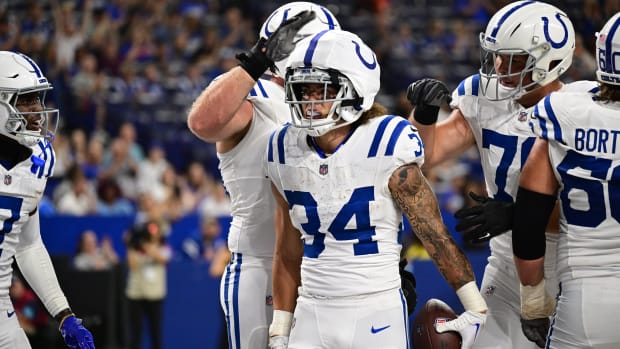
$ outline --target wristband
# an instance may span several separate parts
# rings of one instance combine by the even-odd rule
[[[290,333],[290,330],[293,317],[293,313],[287,311],[279,310],[274,310],[273,315],[273,320],[269,328],[269,337],[278,336],[283,336],[288,337]]]
[[[545,283],[545,279],[543,278],[540,283],[534,286],[528,286],[520,284],[521,314],[522,318],[528,320],[549,317],[552,313],[555,306],[555,301],[550,297],[547,294]]]
[[[75,315],[70,308],[65,308],[53,317],[59,322],[59,328],[61,328],[63,323],[65,319],[71,316],[75,316]]]
[[[480,313],[486,312],[488,308],[485,301],[482,297],[475,282],[472,281],[459,288],[456,292],[458,296],[466,311],[472,311]]]

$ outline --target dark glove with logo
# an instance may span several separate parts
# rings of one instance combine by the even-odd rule
[[[546,338],[549,330],[550,324],[549,318],[540,318],[536,319],[528,320],[521,318],[521,322],[522,330],[525,336],[531,341],[535,343],[539,348],[544,348],[546,343]]]
[[[414,82],[407,88],[407,98],[415,108],[414,113],[414,119],[421,124],[426,125],[431,125],[437,122],[440,105],[444,102],[449,103],[452,99],[449,91],[445,84],[437,79],[425,78]]]
[[[472,207],[460,209],[454,214],[458,221],[455,229],[464,234],[464,240],[470,243],[479,243],[488,241],[493,237],[504,233],[512,228],[513,218],[514,203],[499,201],[470,192],[469,194],[471,198],[481,204]]]
[[[415,309],[417,301],[416,282],[414,275],[410,272],[405,269],[408,260],[404,259],[399,263],[399,271],[401,279],[401,288],[405,297],[407,304],[408,314],[412,314]]]
[[[294,38],[298,31],[306,24],[314,19],[316,15],[314,12],[304,11],[282,23],[278,28],[268,39],[260,38],[258,41],[249,51],[241,53],[236,56],[241,67],[245,70],[256,80],[269,68],[274,73],[276,68],[274,62],[281,61],[289,56],[295,46]]]

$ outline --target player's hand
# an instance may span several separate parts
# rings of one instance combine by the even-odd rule
[[[269,338],[269,344],[268,342],[269,349],[287,349],[288,345],[288,341],[289,337],[287,336],[275,336]]]
[[[436,324],[436,331],[440,333],[448,331],[456,331],[461,335],[462,341],[461,349],[468,349],[472,348],[475,340],[486,320],[486,315],[487,314],[473,311],[466,311],[455,319],[442,323]]]
[[[532,341],[539,347],[544,349],[546,342],[546,338],[549,330],[550,324],[549,318],[540,318],[536,319],[528,320],[521,318],[521,324],[522,330],[524,334],[528,340]]]
[[[450,103],[451,97],[449,90],[444,83],[438,80],[429,78],[414,81],[407,89],[407,98],[415,108],[414,113],[414,119],[421,124],[426,125],[431,125],[437,122],[439,109],[439,108],[443,102]]]
[[[555,299],[547,293],[544,279],[538,285],[532,286],[520,285],[521,309],[521,324],[524,335],[531,341],[537,344],[538,347],[544,348],[548,331],[550,326],[550,316],[552,316],[556,303]]]
[[[504,233],[512,228],[513,218],[514,203],[495,200],[488,197],[480,196],[472,192],[469,193],[471,198],[480,204],[472,207],[460,209],[455,213],[455,217],[458,221],[455,229],[464,234],[464,240],[470,243],[479,243],[487,241],[493,237]]]
[[[60,332],[68,348],[73,349],[95,349],[94,341],[92,335],[82,324],[82,320],[77,318],[73,314],[63,319],[60,325]]]
[[[412,314],[415,309],[417,301],[416,282],[414,275],[410,272],[405,269],[408,260],[404,259],[399,263],[399,271],[401,279],[401,288],[405,297],[407,304],[408,314]]]
[[[239,61],[240,66],[245,70],[256,80],[269,68],[274,73],[276,68],[274,62],[283,60],[289,56],[295,46],[294,38],[298,31],[306,24],[314,19],[316,15],[314,12],[307,11],[303,11],[283,22],[273,34],[268,39],[262,38],[248,51],[237,55],[236,57]]]

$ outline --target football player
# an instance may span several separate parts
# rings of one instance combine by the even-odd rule
[[[58,121],[58,109],[47,108],[44,103],[46,92],[53,88],[37,64],[27,56],[16,52],[0,51],[0,178],[0,220],[4,223],[0,235],[0,348],[31,348],[26,335],[20,326],[9,296],[12,274],[12,264],[15,260],[25,278],[51,315],[59,321],[61,333],[68,348],[95,348],[93,338],[90,332],[81,325],[81,320],[74,315],[60,287],[48,253],[42,241],[40,232],[38,206],[44,191],[48,177],[52,175],[55,157],[51,143]]]
[[[279,128],[271,134],[265,157],[265,171],[271,181],[277,209],[276,249],[274,255],[274,308],[287,316],[272,324],[274,333],[289,333],[288,348],[409,348],[407,307],[399,276],[400,238],[403,212],[442,274],[456,291],[466,310],[459,318],[437,326],[437,331],[456,330],[462,334],[464,348],[471,348],[479,327],[484,324],[486,305],[477,288],[469,261],[452,239],[442,220],[436,199],[420,169],[424,158],[423,146],[416,129],[404,118],[386,114],[385,108],[374,102],[380,83],[380,68],[374,53],[356,34],[341,30],[320,32],[299,42],[287,62],[285,85],[286,102],[291,106],[292,123]]]
[[[240,65],[214,80],[195,101],[189,113],[188,124],[192,132],[205,141],[215,143],[222,177],[232,203],[232,221],[228,238],[228,247],[232,253],[232,258],[222,278],[220,292],[220,300],[226,317],[230,348],[254,349],[267,347],[268,327],[272,320],[272,260],[274,245],[274,204],[269,182],[262,174],[262,157],[270,133],[278,126],[289,120],[289,110],[284,101],[283,84],[284,62],[297,41],[304,37],[322,30],[336,30],[340,28],[338,21],[327,8],[308,2],[293,2],[284,5],[274,11],[262,26],[257,44],[248,52],[238,56]]]
[[[617,66],[620,53],[620,13],[616,13],[597,34],[596,51],[598,67],[596,74],[601,87],[588,92],[552,93],[537,104],[529,121],[537,137],[523,169],[516,198],[513,231],[513,248],[518,274],[530,301],[522,304],[523,332],[541,347],[552,348],[620,348],[620,333],[614,319],[620,312],[620,256],[618,252],[620,248],[620,187],[620,144],[617,138],[620,133],[620,71]],[[557,197],[561,210],[557,265],[561,288],[550,331],[548,316],[553,313],[554,299],[545,292],[544,281],[547,271],[542,267],[546,258],[544,238],[545,226]]]
[[[465,233],[465,239],[473,243],[490,242],[491,255],[488,260],[480,289],[489,307],[487,322],[476,343],[476,348],[536,348],[523,334],[520,321],[520,289],[513,260],[511,234],[499,235],[511,229],[514,200],[516,196],[519,174],[535,139],[528,124],[528,114],[535,104],[553,91],[586,91],[596,86],[592,83],[577,83],[565,85],[558,79],[570,66],[575,45],[573,25],[565,13],[552,5],[535,1],[520,1],[506,5],[491,18],[485,31],[480,36],[482,66],[479,73],[464,79],[450,97],[445,85],[437,80],[426,79],[415,82],[408,88],[408,97],[415,108],[410,116],[419,129],[426,148],[425,166],[431,167],[445,160],[456,157],[476,143],[481,158],[488,197],[472,195],[481,205],[457,211],[456,216],[459,220],[456,229]],[[557,219],[552,234],[547,234],[546,276],[550,278],[547,283],[549,295],[558,293],[555,278],[555,255],[557,247]],[[450,100],[454,109],[446,120],[436,124],[440,103]]]

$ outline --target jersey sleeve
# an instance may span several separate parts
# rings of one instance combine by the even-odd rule
[[[452,100],[450,104],[451,108],[458,108],[465,117],[476,115],[476,102],[480,90],[479,86],[480,82],[480,74],[475,74],[461,81],[457,88],[452,92]]]
[[[285,136],[290,125],[289,124],[275,130],[270,134],[268,143],[264,154],[263,169],[263,173],[265,177],[270,179],[279,192],[283,194],[283,191],[277,164],[284,164],[286,160],[284,148],[284,144]]]
[[[247,100],[251,102],[259,114],[273,120],[280,125],[290,121],[291,119],[290,109],[285,102],[285,97],[283,88],[272,81],[259,79],[254,86],[246,98]]]
[[[561,102],[567,97],[572,94],[555,92],[548,95],[536,104],[534,108],[532,109],[529,121],[529,125],[535,135],[546,140],[555,140],[565,145],[563,127],[563,123],[561,119],[562,111]]]
[[[421,166],[424,162],[424,146],[418,131],[408,120],[398,116],[389,115],[383,117],[378,123],[375,128],[370,129],[374,134],[370,135],[371,142],[368,157],[383,157],[389,160],[390,167],[385,169],[390,173],[397,168],[405,164],[415,163]]]

